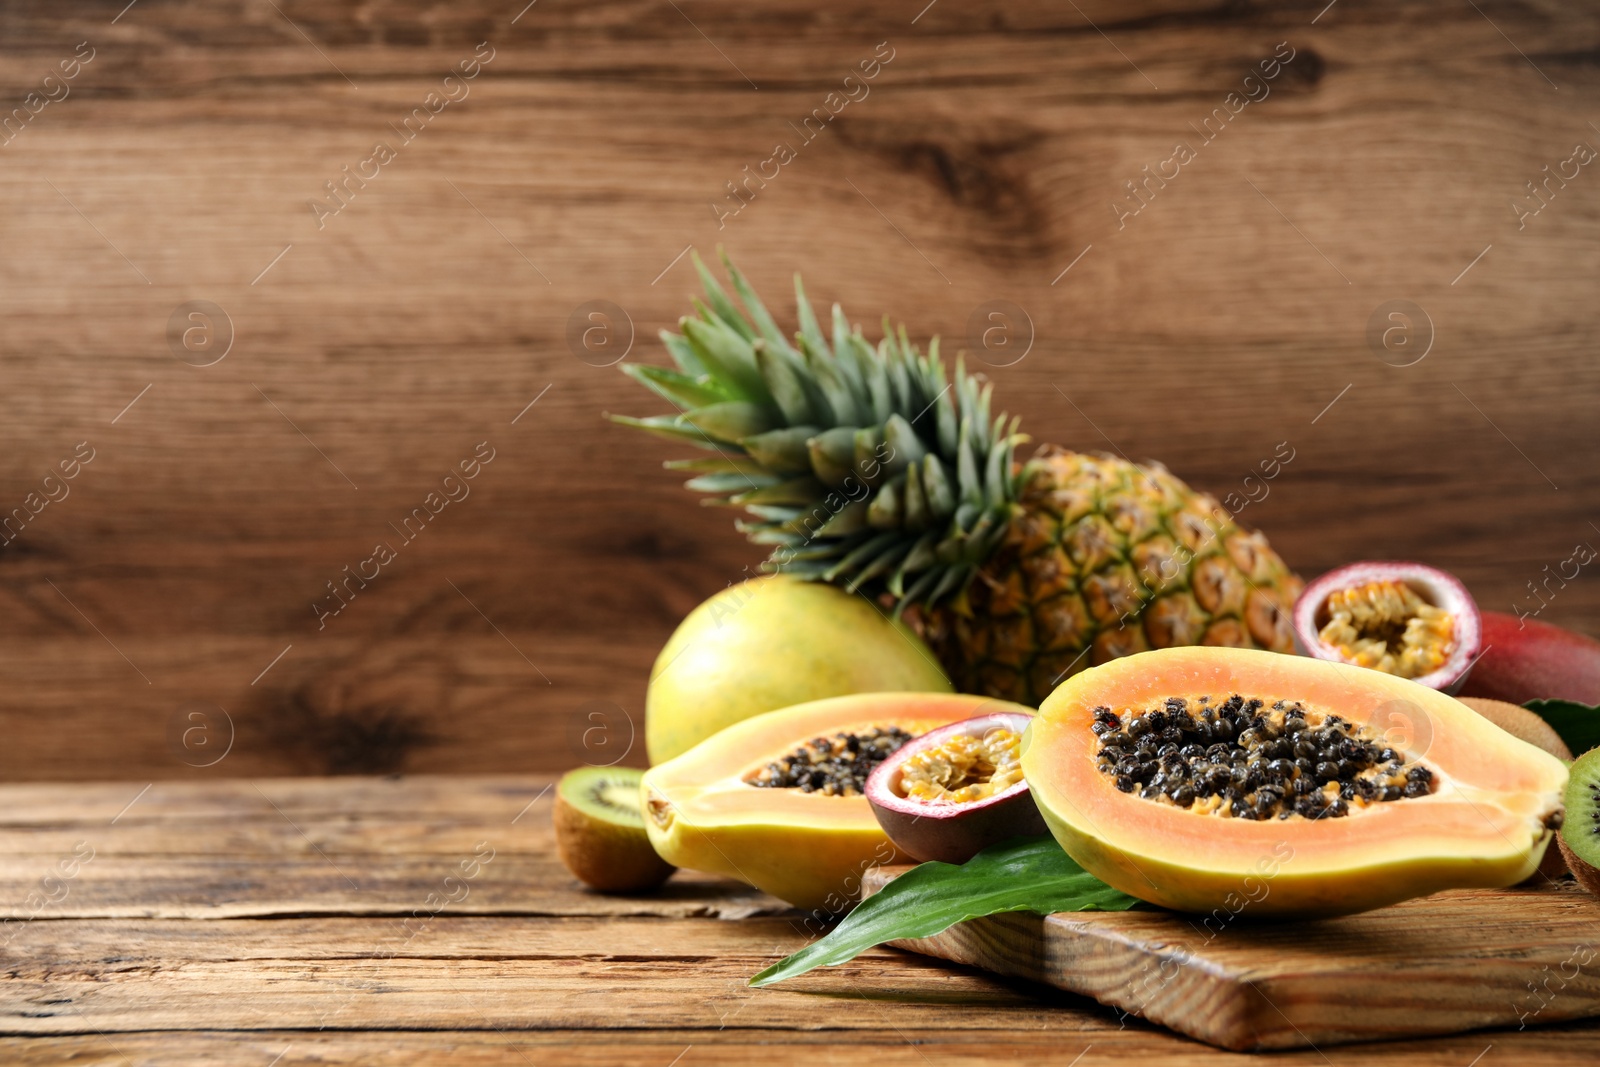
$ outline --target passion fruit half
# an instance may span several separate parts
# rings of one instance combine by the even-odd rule
[[[1006,711],[980,715],[930,731],[904,744],[875,768],[866,781],[865,794],[881,827],[899,850],[919,860],[961,864],[989,846],[1016,836],[1045,834],[1049,831],[1023,779],[1020,760],[1023,734],[1033,717],[1027,713]]]
[[[1479,610],[1463,583],[1444,571],[1414,562],[1367,561],[1336,568],[1306,586],[1293,609],[1296,644],[1305,655],[1379,670],[1452,695],[1460,690],[1481,649],[1483,624]]]

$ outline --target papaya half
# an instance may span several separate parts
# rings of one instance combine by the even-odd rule
[[[1567,770],[1562,761],[1500,729],[1452,697],[1408,680],[1361,667],[1255,650],[1181,646],[1117,659],[1074,676],[1047,698],[1024,738],[1021,766],[1042,815],[1065,851],[1085,869],[1119,890],[1166,907],[1224,917],[1326,916],[1357,912],[1450,888],[1512,886],[1534,873],[1560,820]]]
[[[803,909],[832,913],[846,910],[859,894],[862,876],[869,867],[910,860],[897,851],[879,824],[864,793],[866,776],[903,743],[932,729],[992,711],[1032,713],[1031,709],[985,697],[944,693],[881,692],[835,697],[768,712],[734,724],[645,773],[641,786],[646,828],[657,854],[675,866],[732,876]]]

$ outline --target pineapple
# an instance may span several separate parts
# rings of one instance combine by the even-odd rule
[[[687,486],[748,514],[735,524],[752,542],[773,547],[765,567],[857,591],[919,625],[960,690],[1036,705],[1071,673],[1148,648],[1200,644],[1293,651],[1289,611],[1302,585],[1259,534],[1242,529],[1212,496],[1195,492],[1160,465],[1045,446],[1025,462],[1017,462],[1018,420],[991,414],[991,385],[967,373],[960,355],[949,379],[935,337],[925,355],[885,319],[883,338],[874,348],[835,304],[828,336],[796,279],[798,332],[788,339],[735,267],[723,257],[738,304],[695,256],[707,298],[663,340],[678,369],[626,363],[621,369],[680,409],[676,414],[614,420],[705,450],[706,456],[666,464],[693,475]]]

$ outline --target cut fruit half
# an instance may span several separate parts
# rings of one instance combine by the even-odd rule
[[[1554,728],[1544,719],[1534,712],[1520,706],[1497,700],[1459,695],[1456,699],[1510,734],[1537,747],[1570,764],[1573,757],[1571,751]],[[1548,847],[1537,871],[1526,880],[1526,884],[1539,886],[1566,875],[1569,869],[1560,847]]]
[[[1460,690],[1482,646],[1482,618],[1475,603],[1463,584],[1446,572],[1417,563],[1368,561],[1337,568],[1309,584],[1295,603],[1294,628],[1298,649],[1315,658],[1370,668],[1452,694]]]
[[[939,728],[909,742],[879,765],[866,782],[866,796],[879,823],[897,847],[917,860],[962,864],[983,849],[1013,837],[1048,832],[1023,778],[1020,765],[1021,737],[1034,716],[1020,712],[994,712]]]
[[[735,724],[646,773],[642,785],[647,831],[657,851],[675,865],[735,877],[804,909],[828,912],[846,911],[859,894],[862,876],[869,867],[905,860],[875,819],[863,791],[871,771],[904,743],[935,728],[994,709],[1028,713],[1020,706],[972,695],[883,692],[831,698],[762,714]]]
[[[639,793],[642,770],[619,767],[584,767],[565,774],[557,786],[553,815],[559,857],[572,873],[590,887],[609,892],[639,891],[659,885],[673,873],[674,867],[659,857],[646,834]]]
[[[1570,781],[1566,793],[1566,821],[1561,830],[1560,847],[1569,868],[1580,884],[1591,893],[1600,895],[1600,749],[1594,749],[1578,759],[1572,768]]]
[[[1125,893],[1177,910],[1258,916],[1350,914],[1448,888],[1510,886],[1534,873],[1560,819],[1568,771],[1560,760],[1509,734],[1454,699],[1407,680],[1348,665],[1244,649],[1182,648],[1147,652],[1100,666],[1067,680],[1045,703],[1025,738],[1022,766],[1036,802],[1059,843],[1085,869]]]

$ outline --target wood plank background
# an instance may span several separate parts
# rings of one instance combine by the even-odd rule
[[[1024,359],[987,370],[1037,439],[1154,458],[1221,496],[1286,440],[1296,459],[1244,513],[1305,576],[1357,557],[1415,557],[1456,570],[1486,606],[1508,611],[1580,542],[1597,539],[1595,275],[1600,265],[1600,176],[1585,167],[1521,228],[1511,202],[1600,134],[1599,10],[1594,4],[1356,0],[1288,4],[776,1],[561,0],[333,5],[304,0],[33,2],[0,8],[0,115],[12,114],[62,61],[93,54],[0,151],[0,513],[10,514],[85,440],[95,457],[0,553],[0,776],[11,780],[387,771],[549,771],[594,758],[572,727],[598,708],[611,715],[606,760],[624,752],[653,655],[682,614],[759,557],[657,466],[673,452],[606,424],[601,413],[653,410],[617,371],[568,347],[568,319],[588,301],[611,301],[631,322],[632,358],[661,360],[654,334],[684,311],[694,283],[685,250],[726,244],[761,288],[781,292],[794,270],[866,325],[885,312],[963,347],[974,311],[1000,300],[1025,309],[1035,335]],[[496,459],[351,605],[319,631],[311,604],[485,440]],[[1123,227],[1112,206],[1143,167],[1166,160],[1281,41],[1296,51],[1277,78]],[[321,227],[310,206],[474,54],[488,59],[470,85]],[[1365,341],[1374,309],[1401,298],[1425,308],[1435,341],[1420,364],[1390,366]],[[175,357],[167,333],[175,308],[203,299],[224,309],[234,336],[225,359],[203,368]],[[812,143],[799,143],[796,126],[873,55],[893,57]],[[1586,573],[1559,592],[1540,617],[1600,634],[1600,581]],[[783,141],[798,155],[721,226],[712,205]]]

